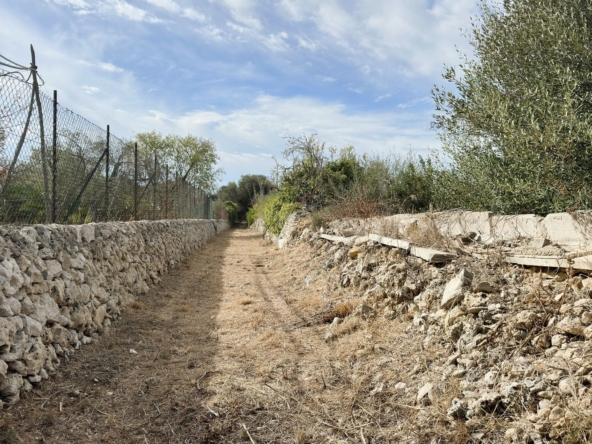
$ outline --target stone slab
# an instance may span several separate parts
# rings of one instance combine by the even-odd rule
[[[349,245],[353,244],[356,238],[357,237],[346,237],[323,234],[319,237],[321,238],[333,242],[340,242],[346,244],[344,245]]]
[[[405,250],[409,250],[411,243],[403,240],[390,238],[376,234],[370,234],[368,237],[369,239],[384,245],[390,246]]]
[[[409,250],[411,255],[418,257],[430,263],[444,263],[449,262],[456,257],[456,255],[427,248],[419,247],[412,245]]]
[[[566,257],[550,256],[511,256],[506,258],[506,262],[517,265],[550,268],[562,268],[566,269],[571,268],[577,270],[588,271],[592,271],[592,254],[571,259],[565,258]]]
[[[507,240],[519,238],[540,238],[545,239],[546,233],[543,223],[544,218],[531,214],[526,215],[516,215],[492,216],[490,221],[492,237],[497,240]]]

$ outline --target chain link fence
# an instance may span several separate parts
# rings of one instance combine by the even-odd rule
[[[118,138],[111,134],[108,127],[103,129],[57,103],[57,92],[52,98],[39,90],[39,80],[34,60],[30,68],[4,62],[0,68],[0,224],[64,223],[71,224],[116,220],[122,221],[152,219],[213,218],[214,211],[212,198],[171,169],[158,155],[146,152],[135,143]],[[28,77],[23,76],[22,71],[29,72]]]

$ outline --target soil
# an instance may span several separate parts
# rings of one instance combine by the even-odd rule
[[[326,270],[307,242],[301,242],[281,251],[252,230],[234,229],[218,235],[132,305],[100,340],[77,351],[46,381],[25,395],[23,401],[0,412],[0,443],[308,443],[380,443],[467,442],[471,440],[461,422],[451,424],[445,417],[451,399],[438,400],[427,413],[415,405],[416,389],[398,390],[396,384],[448,357],[448,350],[438,345],[426,350],[418,338],[407,331],[412,315],[393,321],[380,318],[367,321],[358,316],[348,316],[357,305],[362,292],[351,287],[342,289],[337,268]],[[345,319],[329,327],[335,316]]]
[[[254,232],[242,229],[224,232],[198,251],[184,264],[134,303],[98,342],[84,347],[61,365],[57,373],[25,395],[23,400],[2,412],[0,441],[30,443],[196,443],[251,442],[304,442],[313,437],[318,406],[306,407],[309,402],[293,398],[295,392],[307,392],[300,385],[304,379],[321,379],[319,367],[326,367],[331,349],[323,340],[322,326],[311,323],[304,312],[323,308],[320,300],[306,296],[303,311],[288,303],[301,297],[293,292],[295,279],[286,265],[285,254]],[[335,431],[332,419],[322,416],[318,420],[327,422],[325,433]]]

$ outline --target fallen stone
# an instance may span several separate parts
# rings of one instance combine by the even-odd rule
[[[481,292],[486,293],[495,293],[496,289],[493,285],[488,282],[480,282],[480,283],[476,285],[473,289],[474,292],[477,293]]]
[[[407,388],[408,387],[406,383],[402,382],[398,382],[395,386],[395,390],[404,392]]]
[[[555,423],[564,417],[565,413],[565,411],[562,407],[558,406],[555,406],[551,411],[548,418],[551,423]]]
[[[531,311],[526,310],[518,313],[516,316],[514,323],[514,328],[521,330],[530,330],[534,324],[537,318],[537,314]]]
[[[432,401],[433,403],[434,394],[433,396],[434,384],[432,383],[427,383],[419,389],[417,396],[417,402],[423,405],[429,405]]]
[[[409,251],[412,256],[418,257],[424,260],[429,263],[434,263],[436,264],[449,262],[454,259],[456,255],[435,250],[431,249],[414,246],[411,246]]]
[[[464,296],[463,288],[471,284],[473,277],[471,273],[464,269],[463,269],[446,285],[440,306],[443,308],[449,308],[461,302]]]
[[[451,403],[450,407],[447,411],[447,415],[455,419],[465,419],[467,412],[467,407],[465,402],[457,398],[454,398]]]
[[[371,240],[379,243],[385,245],[401,249],[407,251],[411,248],[411,243],[403,240],[390,238],[375,234],[371,234],[367,237]]]
[[[348,251],[348,257],[351,259],[356,259],[361,251],[361,249],[357,247],[355,247]]]
[[[559,333],[564,333],[577,336],[582,336],[585,328],[582,324],[579,318],[571,317],[566,317],[557,324],[555,328]]]

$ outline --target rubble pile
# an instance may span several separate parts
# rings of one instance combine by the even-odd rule
[[[406,393],[407,401],[418,408],[417,421],[428,420],[423,410],[432,404],[444,402],[446,419],[452,427],[462,423],[470,432],[474,442],[487,442],[487,424],[494,422],[506,442],[582,442],[590,437],[592,422],[590,387],[592,383],[592,278],[577,270],[521,267],[504,262],[504,253],[511,249],[526,248],[520,240],[483,244],[475,241],[475,235],[454,239],[454,258],[447,263],[433,264],[412,256],[403,250],[382,245],[365,237],[348,244],[321,239],[320,233],[304,228],[296,238],[309,244],[311,253],[310,270],[321,268],[336,285],[347,289],[356,306],[351,315],[369,323],[378,318],[407,323],[407,332],[422,344],[423,350],[437,350],[428,368],[419,365],[410,375],[401,375],[395,387]],[[336,319],[328,328],[327,341],[340,340],[331,330],[340,320]],[[563,249],[556,245],[544,245],[551,255]]]

